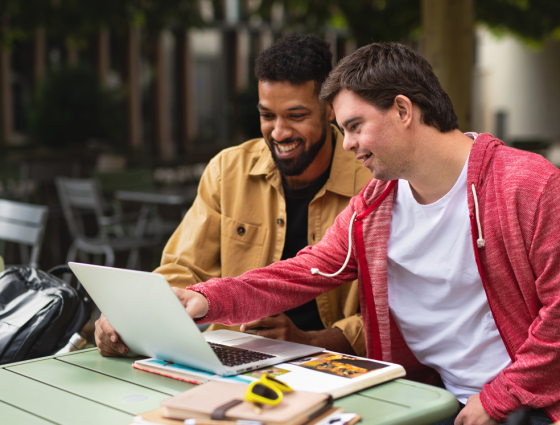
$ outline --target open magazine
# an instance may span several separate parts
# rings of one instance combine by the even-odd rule
[[[134,368],[150,372],[196,384],[200,384],[212,380],[241,383],[246,384],[258,380],[262,374],[266,373],[284,382],[296,390],[331,394],[335,399],[390,380],[405,376],[405,371],[403,367],[394,363],[384,362],[327,351],[315,355],[230,377],[225,377],[152,358],[137,361],[133,364]]]

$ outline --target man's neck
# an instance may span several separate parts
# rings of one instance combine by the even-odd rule
[[[331,127],[329,126],[324,144],[315,159],[301,175],[295,176],[283,176],[283,180],[288,188],[295,189],[301,188],[307,186],[322,175],[327,170],[331,163],[333,156],[334,145],[333,144],[333,133]]]
[[[408,179],[414,197],[419,204],[430,204],[440,199],[450,191],[459,177],[468,158],[473,143],[472,139],[457,130],[446,133],[442,133],[434,129],[421,137],[420,144],[421,148],[417,152],[418,156],[415,161],[418,165],[411,173]]]

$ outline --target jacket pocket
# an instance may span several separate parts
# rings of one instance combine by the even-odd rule
[[[221,220],[222,233],[221,238],[222,277],[237,276],[245,272],[265,265],[261,258],[266,237],[267,229],[262,227],[246,223],[223,216],[222,215]]]

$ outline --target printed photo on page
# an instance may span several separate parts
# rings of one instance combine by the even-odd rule
[[[316,356],[308,357],[290,362],[291,363],[306,368],[341,377],[350,378],[356,378],[364,375],[371,371],[383,368],[390,366],[389,365],[369,360],[352,357],[341,354],[325,352]]]

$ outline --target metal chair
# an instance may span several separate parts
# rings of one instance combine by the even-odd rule
[[[18,243],[20,247],[20,260],[22,264],[27,264],[33,267],[38,267],[38,261],[48,213],[48,207],[6,200],[0,200],[0,240]],[[29,256],[29,247],[31,247],[31,253]]]
[[[139,249],[141,248],[155,245],[155,241],[133,235],[126,235],[123,225],[131,215],[121,215],[118,211],[111,216],[105,215],[106,206],[103,201],[98,181],[94,179],[82,179],[62,177],[57,177],[56,183],[64,215],[69,227],[70,233],[74,240],[68,252],[67,261],[74,261],[78,252],[82,254],[98,254],[105,255],[105,266],[114,266],[115,252],[130,251],[127,263],[127,268],[132,269],[137,268],[139,264]],[[86,212],[92,212],[96,219],[98,227],[98,235],[91,237],[86,235],[84,224],[82,219]],[[87,261],[84,256],[82,261]]]

